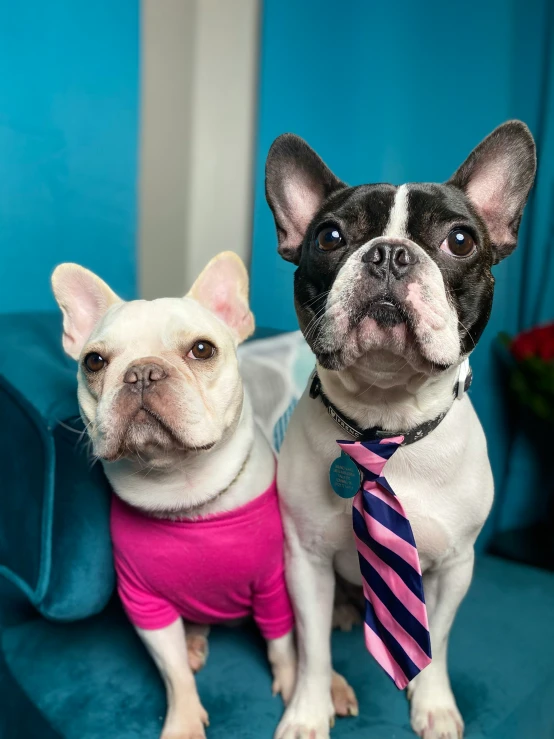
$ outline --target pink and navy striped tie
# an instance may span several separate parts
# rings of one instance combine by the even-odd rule
[[[356,464],[362,475],[362,484],[353,501],[353,525],[361,572],[365,604],[364,628],[366,647],[399,688],[404,689],[410,681],[431,662],[431,649],[428,623],[419,558],[411,527],[400,502],[382,474],[385,465],[404,440],[401,436],[377,441],[338,441],[339,446]]]

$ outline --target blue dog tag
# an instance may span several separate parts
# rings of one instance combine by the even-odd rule
[[[330,468],[329,476],[331,485],[335,493],[341,497],[346,499],[354,497],[361,487],[362,481],[362,477],[360,471],[354,461],[345,453],[341,451],[341,456],[334,460]]]

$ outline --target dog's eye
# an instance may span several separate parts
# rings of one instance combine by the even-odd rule
[[[91,372],[95,373],[100,371],[107,365],[107,361],[98,353],[94,352],[90,352],[85,356],[84,360],[84,364],[85,368]]]
[[[214,356],[215,352],[215,346],[209,342],[205,340],[200,340],[195,342],[187,355],[187,357],[199,360],[205,360],[209,359]]]
[[[454,229],[442,243],[440,248],[450,254],[456,257],[465,257],[470,255],[475,249],[475,242],[472,236],[466,231],[462,229]]]
[[[344,244],[344,240],[340,231],[336,226],[326,226],[317,233],[315,240],[316,245],[320,250],[329,251],[335,249]]]

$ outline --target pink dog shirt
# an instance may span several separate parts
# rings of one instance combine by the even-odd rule
[[[120,598],[131,622],[139,628],[158,629],[169,625],[180,616],[191,623],[216,624],[252,615],[265,639],[279,638],[293,628],[293,615],[284,579],[283,532],[275,481],[269,488],[257,498],[234,510],[190,521],[163,520],[150,517],[129,506],[114,495],[111,510],[111,530]]]

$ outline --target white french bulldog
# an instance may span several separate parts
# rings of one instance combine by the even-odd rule
[[[408,686],[413,730],[426,739],[457,739],[463,735],[463,722],[452,692],[447,670],[447,642],[453,620],[472,578],[475,542],[492,505],[493,483],[484,434],[468,396],[454,400],[460,369],[482,334],[491,310],[494,281],[490,268],[515,249],[520,220],[536,169],[534,141],[526,125],[514,120],[499,127],[477,147],[446,184],[365,185],[351,188],[340,182],[303,140],[287,133],[274,141],[266,165],[266,194],[276,222],[280,255],[298,266],[294,278],[296,310],[302,330],[317,359],[317,370],[324,396],[343,415],[363,429],[377,427],[392,436],[421,428],[421,439],[398,450],[386,467],[386,478],[400,500],[411,523],[420,557],[434,659]],[[350,583],[360,583],[360,571],[352,529],[352,503],[335,495],[329,483],[329,466],[340,454],[335,440],[348,438],[329,413],[321,398],[305,392],[294,412],[280,454],[278,482],[287,546],[287,579],[296,617],[299,659],[296,688],[277,732],[276,739],[325,739],[334,711],[328,695],[331,676],[330,634],[335,583],[334,569]]]
[[[213,517],[246,507],[270,488],[276,472],[272,450],[254,422],[248,396],[244,393],[236,353],[237,346],[254,331],[254,320],[248,305],[248,276],[241,260],[229,251],[211,260],[186,297],[123,302],[98,276],[75,264],[62,264],[51,277],[55,296],[64,316],[63,349],[78,362],[78,400],[93,447],[117,496],[113,504],[134,522],[138,516],[127,511],[137,509],[144,539],[137,543],[149,561],[165,555],[157,550],[159,539],[153,539],[162,521],[197,523],[199,517]],[[136,628],[159,669],[166,685],[168,709],[162,733],[164,739],[202,739],[208,718],[197,693],[193,672],[201,668],[206,658],[208,627],[186,623],[180,617],[163,628]],[[295,655],[291,629],[283,637],[268,639],[268,655],[274,678],[273,689],[287,700],[292,692],[295,678]],[[126,599],[141,595],[123,584]],[[231,577],[224,564],[219,564],[224,577]],[[256,520],[251,531],[265,529]],[[282,534],[279,550],[282,581]],[[118,570],[121,594],[121,578],[129,574]],[[172,562],[163,565],[171,574]]]

